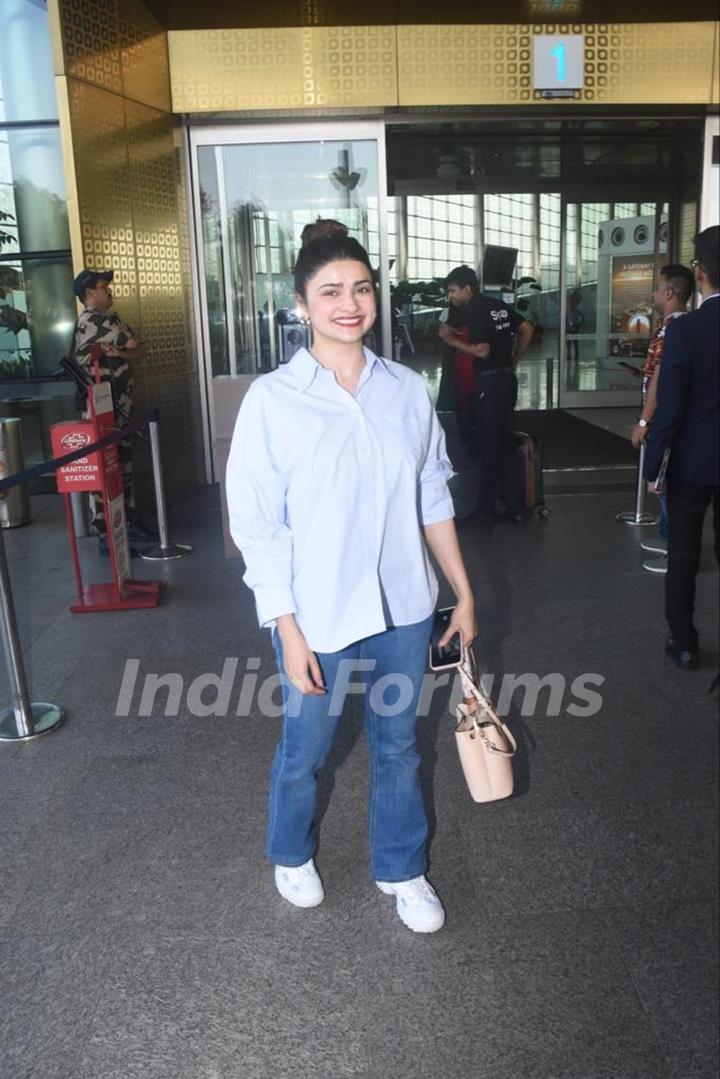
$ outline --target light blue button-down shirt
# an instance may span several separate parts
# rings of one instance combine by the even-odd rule
[[[420,376],[408,368],[365,351],[366,364],[354,395],[339,386],[332,371],[324,368],[303,348],[286,365],[255,380],[244,398],[235,427],[226,475],[230,531],[247,564],[244,581],[254,591],[260,625],[272,626],[279,615],[292,613],[312,650],[332,653],[392,625],[407,625],[426,619],[435,608],[438,586],[420,527],[454,517],[447,481],[453,473],[446,454],[445,437]]]

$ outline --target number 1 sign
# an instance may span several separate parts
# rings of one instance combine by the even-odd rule
[[[545,35],[535,35],[533,42],[533,86],[535,90],[549,92],[573,91],[582,88],[584,79],[584,40],[582,35]]]

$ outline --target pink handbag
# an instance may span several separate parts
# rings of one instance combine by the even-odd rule
[[[510,730],[497,714],[492,704],[478,684],[474,655],[469,649],[463,649],[463,657],[458,666],[463,688],[464,701],[457,706],[455,734],[458,751],[466,782],[473,800],[480,803],[499,800],[510,797],[513,792],[513,778],[512,759],[517,750],[517,744]]]

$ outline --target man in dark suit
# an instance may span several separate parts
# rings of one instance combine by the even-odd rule
[[[698,636],[694,621],[695,584],[700,559],[703,523],[708,505],[713,504],[716,559],[720,560],[720,226],[710,227],[696,237],[693,265],[697,287],[703,301],[699,309],[675,321],[667,329],[658,387],[658,403],[647,444],[645,475],[652,491],[666,448],[671,450],[667,478],[669,528],[666,585],[666,615],[671,635],[666,644],[666,652],[680,668],[687,670],[698,667]]]

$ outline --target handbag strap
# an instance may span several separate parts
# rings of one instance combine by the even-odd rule
[[[484,725],[502,733],[511,749],[506,749],[501,745],[497,745],[486,732],[482,725],[478,722],[477,711],[475,707],[469,709],[465,704],[458,704],[456,710],[457,726],[466,718],[472,719],[473,728],[471,736],[478,736],[488,751],[502,756],[513,757],[517,751],[517,743],[507,725],[501,722],[489,722]]]
[[[482,688],[478,684],[477,667],[474,654],[470,648],[463,646],[462,653],[462,659],[458,665],[463,691],[464,703],[469,707],[479,704],[483,711],[491,715],[491,720],[497,724],[501,722],[495,711],[494,707]]]
[[[463,702],[458,704],[456,710],[458,724],[465,718],[472,719],[474,728],[489,751],[511,757],[517,752],[517,743],[507,725],[498,715],[492,703],[478,683],[476,662],[471,649],[463,647],[461,660],[458,665],[464,696]],[[494,744],[483,729],[477,712],[486,718],[486,725],[494,727],[503,734],[512,749],[506,750]]]

